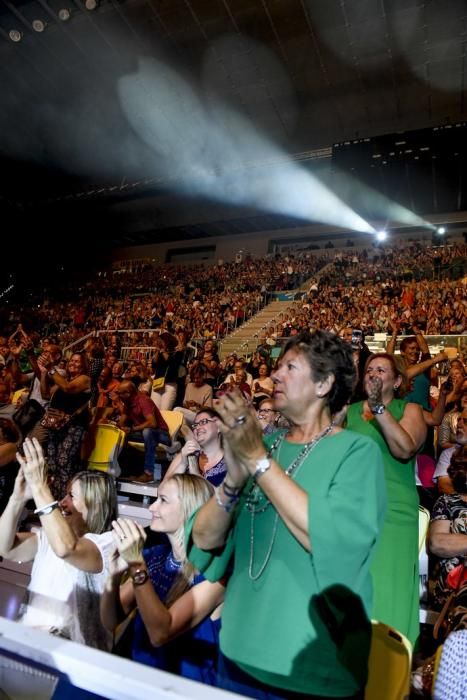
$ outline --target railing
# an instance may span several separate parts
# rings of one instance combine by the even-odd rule
[[[95,331],[92,331],[86,335],[81,337],[65,346],[62,350],[63,356],[67,358],[71,356],[76,349],[76,347],[90,338],[95,336],[99,333]],[[75,350],[72,350],[73,347]]]

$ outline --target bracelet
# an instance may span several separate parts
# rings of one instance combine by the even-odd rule
[[[52,511],[59,507],[59,502],[56,500],[48,504],[34,510],[34,514],[37,515],[41,516],[50,514]]]
[[[226,496],[233,499],[238,499],[238,495],[242,489],[240,488],[242,487],[233,487],[229,485],[224,481],[222,483],[222,488]]]
[[[229,496],[229,499],[227,503],[223,502],[220,496],[220,487],[215,487],[215,499],[218,506],[227,513],[229,513],[233,510],[237,503],[239,499],[239,495],[233,496]]]

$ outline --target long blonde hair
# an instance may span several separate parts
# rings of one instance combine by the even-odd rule
[[[174,481],[177,486],[178,496],[181,503],[183,519],[183,523],[175,534],[175,538],[180,551],[183,552],[182,567],[173,584],[167,596],[165,603],[169,608],[191,585],[193,581],[195,570],[193,566],[186,558],[185,542],[185,524],[190,517],[196,510],[210,499],[214,493],[214,487],[201,476],[189,474],[176,474],[167,481]]]

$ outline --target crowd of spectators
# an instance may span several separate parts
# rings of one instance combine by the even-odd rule
[[[279,467],[264,457],[263,437],[282,425],[297,432],[295,450],[304,442],[300,418],[311,404],[323,413],[318,426],[310,419],[309,435],[319,441],[334,430],[336,418],[348,399],[352,405],[346,417],[354,432],[342,431],[351,442],[358,431],[375,441],[399,480],[403,463],[406,497],[410,574],[408,616],[402,608],[402,591],[393,606],[386,603],[394,589],[390,574],[401,557],[397,537],[386,529],[384,588],[372,574],[384,603],[378,617],[416,640],[418,632],[416,560],[417,503],[414,479],[415,462],[421,455],[430,457],[433,469],[444,448],[451,450],[449,463],[431,491],[447,486],[460,508],[465,500],[451,468],[457,458],[465,485],[465,429],[465,369],[455,350],[430,357],[424,334],[465,334],[466,294],[463,280],[444,278],[440,267],[453,263],[467,251],[459,246],[439,251],[414,245],[406,249],[374,249],[311,257],[309,253],[263,260],[246,259],[209,268],[164,266],[160,268],[104,275],[69,291],[69,299],[43,299],[31,325],[25,307],[12,307],[0,341],[1,467],[7,470],[0,486],[4,530],[0,551],[10,558],[27,541],[29,559],[47,557],[62,571],[54,556],[99,579],[86,581],[108,600],[101,612],[104,625],[111,633],[129,610],[139,609],[132,633],[132,657],[140,661],[173,671],[166,661],[174,651],[181,668],[193,662],[177,639],[191,629],[211,646],[210,675],[217,655],[218,607],[224,596],[224,577],[213,587],[189,563],[181,532],[196,503],[183,493],[200,490],[198,505],[209,503],[203,512],[227,524],[249,472],[262,483],[283,478]],[[152,531],[166,535],[170,545],[147,554],[145,531],[125,519],[94,529],[88,503],[81,500],[87,477],[80,471],[91,451],[93,436],[102,422],[115,424],[127,434],[124,454],[130,441],[144,445],[139,474],[135,474],[133,457],[127,478],[144,482],[153,480],[157,446],[164,445],[170,465],[153,512]],[[294,291],[306,279],[308,284],[263,332],[251,357],[219,357],[216,341],[268,301],[270,292]],[[32,493],[45,534],[24,537],[17,527],[28,494]],[[432,550],[437,556],[458,555],[443,545],[452,513],[435,505],[435,519],[444,523],[432,527]],[[290,358],[300,359],[301,381],[284,360],[275,368],[270,348],[287,337]],[[392,335],[386,351],[369,359],[363,336],[382,331]],[[184,418],[179,442],[172,441],[162,411],[178,407]],[[87,338],[82,351],[63,359],[63,345],[94,330],[107,331],[103,338]],[[434,365],[450,360],[449,375],[437,394],[429,390],[439,382]],[[336,357],[343,366],[329,369],[318,380],[309,371]],[[291,534],[301,544],[300,559],[309,547],[308,536],[292,523]],[[200,617],[186,614],[201,600],[207,629],[200,631]],[[418,281],[408,265],[415,259],[429,271]],[[309,456],[303,452],[290,456],[289,474]],[[58,616],[61,636],[82,641]],[[398,510],[399,494],[394,491],[389,499],[388,518]],[[39,407],[32,423],[21,408],[33,402]],[[383,506],[372,514],[375,529],[381,529]],[[271,551],[253,577],[250,558],[250,580],[255,581],[268,564]],[[405,335],[400,356],[394,356],[396,336]],[[123,344],[135,345],[135,354],[122,357]],[[439,441],[431,430],[442,424],[444,412],[447,416]],[[310,361],[294,349],[310,344]],[[144,362],[138,355],[138,346],[152,347]],[[367,475],[367,463],[355,460],[349,475],[358,467]],[[383,470],[381,465],[377,488],[383,504]],[[291,337],[308,330],[333,331],[296,338]],[[24,439],[24,456],[15,461],[15,449]],[[388,612],[392,606],[408,618],[403,622]],[[274,391],[274,382],[289,387],[291,394]],[[271,489],[268,504],[280,510]],[[92,535],[104,536],[106,551]],[[283,437],[275,439],[278,460]],[[346,396],[335,393],[346,381]],[[260,460],[249,455],[253,442]],[[380,454],[372,445],[369,461]],[[113,545],[120,557],[108,558]],[[196,352],[188,341],[200,339]],[[367,542],[362,551],[362,562],[367,560]],[[241,455],[229,465],[229,453]],[[359,448],[371,449],[365,437]],[[70,590],[74,590],[76,575],[70,577]],[[46,476],[44,455],[52,473]],[[130,577],[120,587],[123,572]],[[355,373],[364,381],[354,385]],[[344,498],[349,484],[342,482]],[[312,547],[321,547],[317,535]]]

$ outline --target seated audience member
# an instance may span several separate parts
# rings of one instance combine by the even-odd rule
[[[458,619],[453,624],[451,629],[458,629],[462,627],[467,627],[467,578],[464,566],[467,554],[467,445],[456,448],[452,456],[448,471],[452,486],[452,493],[445,493],[438,498],[433,509],[428,539],[430,551],[439,558],[434,595],[436,606],[441,608],[459,582],[458,590],[456,594]],[[459,580],[453,580],[458,574]]]
[[[454,445],[444,450],[439,457],[433,477],[433,481],[437,484],[438,492],[448,494],[453,493],[453,486],[448,473],[448,468],[454,453],[459,447],[467,444],[467,408],[464,408],[459,415],[457,422],[456,437],[456,441]]]
[[[194,439],[187,441],[181,450],[174,458],[168,468],[165,480],[175,474],[183,473],[187,471],[192,474],[200,475],[216,487],[222,482],[226,472],[226,468],[218,415],[214,409],[207,407],[196,413],[192,428]]]
[[[238,386],[244,383],[248,384],[251,390],[253,382],[253,378],[251,374],[246,371],[246,366],[244,361],[240,359],[236,359],[234,366],[234,372],[228,375],[225,380],[225,383],[229,383],[234,384]]]
[[[182,413],[184,417],[184,422],[181,429],[182,436],[188,438],[193,436],[190,429],[197,412],[203,407],[212,407],[213,395],[212,387],[205,382],[206,372],[204,366],[198,364],[190,373],[190,377],[191,381],[186,386],[182,407],[175,407],[174,410]]]
[[[137,390],[133,382],[128,380],[123,380],[115,391],[121,402],[121,413],[116,424],[126,432],[128,441],[144,443],[144,472],[138,478],[143,481],[153,480],[154,466],[156,459],[156,449],[158,444],[169,446],[171,442],[167,425],[155,403],[148,397]],[[122,454],[122,467],[124,462]]]
[[[149,507],[152,515],[151,531],[166,534],[166,543],[144,548],[146,535],[142,527],[130,520],[120,519],[113,523],[115,543],[118,551],[118,559],[114,556],[109,577],[101,601],[101,615],[103,623],[110,632],[136,607],[137,612],[131,632],[131,656],[135,661],[213,685],[215,681],[220,621],[219,606],[223,601],[224,587],[221,583],[211,583],[202,577],[187,560],[184,543],[184,525],[191,513],[209,499],[213,491],[211,486],[198,476],[176,475],[160,484],[157,500]],[[129,579],[121,585],[123,572],[129,572]]]
[[[120,383],[120,381],[112,376],[112,369],[105,365],[100,374],[97,385],[98,391],[97,408],[106,408],[111,406],[111,394],[116,390]]]
[[[20,434],[17,428],[11,420],[4,418],[0,418],[0,515],[5,508],[12,493],[19,466],[16,460],[16,453],[20,440]]]
[[[114,546],[110,530],[112,521],[116,518],[117,499],[114,481],[110,474],[87,471],[76,474],[69,485],[67,495],[59,502],[54,499],[48,486],[43,452],[38,441],[26,439],[23,446],[25,456],[17,455],[20,466],[12,494],[0,520],[0,555],[12,561],[33,561],[28,602],[20,617],[22,623],[74,641],[107,650],[111,640],[99,622],[99,599],[109,571],[109,558]],[[30,532],[17,532],[18,522],[26,502],[31,498],[35,500],[36,514],[40,517],[41,527]]]
[[[265,362],[258,365],[258,377],[252,381],[252,395],[253,405],[257,408],[264,399],[271,398],[273,391],[273,383],[270,377],[270,373],[268,365]]]
[[[438,442],[440,450],[444,450],[457,444],[456,441],[457,425],[458,419],[464,409],[467,408],[467,386],[462,392],[460,397],[457,401],[455,407],[445,415],[440,426],[438,436]]]
[[[276,424],[280,414],[275,409],[273,399],[269,398],[263,400],[260,404],[256,412],[257,417],[263,431],[263,435],[268,435],[274,432],[278,429]]]
[[[10,402],[10,391],[8,385],[0,380],[0,417],[3,418],[12,419],[12,417],[17,408],[17,407]]]

